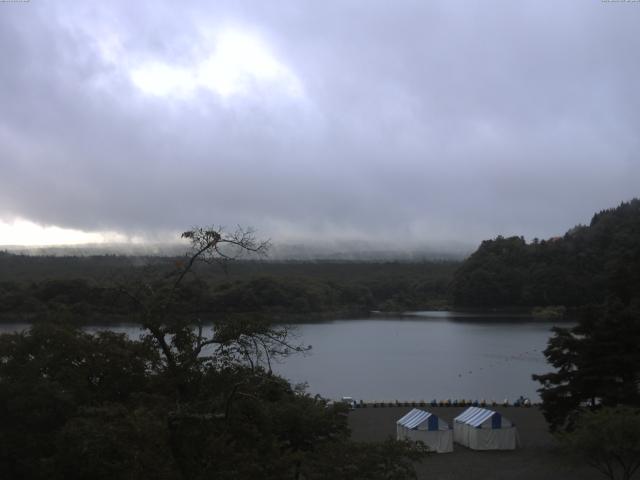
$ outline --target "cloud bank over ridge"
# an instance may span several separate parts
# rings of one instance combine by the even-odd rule
[[[195,224],[249,225],[280,243],[362,242],[410,248],[456,241],[472,243],[498,234],[546,237],[562,233],[577,222],[587,222],[593,212],[638,195],[640,180],[640,93],[637,88],[640,69],[639,4],[568,1],[399,2],[355,1],[302,2],[285,0],[273,2],[39,2],[0,4],[0,39],[3,46],[0,86],[0,222],[19,218],[42,224],[89,232],[106,231],[128,238],[166,239]]]

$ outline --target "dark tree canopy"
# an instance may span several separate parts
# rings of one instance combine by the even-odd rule
[[[639,295],[640,289],[640,199],[634,199],[617,207],[595,214],[589,226],[579,226],[570,230],[562,237],[528,243],[521,237],[498,238],[485,241],[463,264],[457,272],[451,285],[453,300],[456,305],[481,307],[562,305],[568,307],[577,307],[589,304],[599,304],[612,294],[626,304]]]
[[[599,471],[610,480],[630,480],[640,468],[640,409],[624,407],[613,408],[605,407],[593,412],[585,413],[580,419],[579,425],[573,432],[566,434],[562,437],[565,445],[573,452],[579,455],[585,462]]]
[[[598,308],[591,308],[585,313],[577,326],[570,328],[556,328],[547,348],[544,353],[556,372],[534,376],[542,385],[540,392],[543,402],[543,411],[553,429],[572,428],[578,416],[585,410],[602,406],[632,405],[640,407],[640,302],[626,308],[620,301]]]

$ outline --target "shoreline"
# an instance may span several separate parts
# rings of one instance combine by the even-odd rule
[[[438,408],[447,409],[475,407],[490,409],[504,408],[505,409],[516,409],[537,407],[541,407],[541,402],[531,402],[530,398],[527,405],[517,403],[517,401],[509,402],[507,397],[506,402],[494,402],[478,401],[466,399],[454,399],[452,397],[442,400],[429,401],[423,400],[409,400],[405,401],[395,400],[374,400],[352,399],[355,402],[353,410],[369,408],[407,408],[432,409]],[[342,400],[335,400],[336,403]]]
[[[214,323],[216,319],[227,317],[261,317],[267,319],[274,324],[284,324],[327,323],[339,320],[366,320],[392,317],[402,319],[427,320],[435,319],[456,322],[467,322],[476,319],[483,321],[514,323],[575,323],[574,319],[568,317],[556,318],[534,315],[530,310],[522,309],[518,310],[510,309],[475,309],[455,308],[450,306],[445,308],[439,307],[428,307],[418,310],[386,311],[381,310],[347,309],[304,313],[288,312],[222,312],[216,313],[196,312],[181,315],[189,318],[198,317],[202,318],[205,324]],[[78,325],[85,326],[99,325],[100,326],[138,324],[135,320],[136,313],[71,312]],[[50,312],[44,311],[34,312],[0,312],[0,324],[22,323],[29,324],[37,323]],[[84,321],[77,320],[84,317]]]

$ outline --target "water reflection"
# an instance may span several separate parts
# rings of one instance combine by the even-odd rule
[[[531,379],[531,374],[548,372],[549,368],[542,353],[555,323],[531,319],[523,315],[514,316],[449,312],[419,312],[400,316],[376,315],[368,319],[352,320],[339,320],[327,323],[301,324],[296,328],[302,339],[313,346],[312,354],[305,358],[291,358],[277,367],[278,371],[294,382],[308,381],[310,391],[333,397],[345,395],[372,400],[409,400],[455,398],[498,400],[523,396],[536,400],[538,384]]]

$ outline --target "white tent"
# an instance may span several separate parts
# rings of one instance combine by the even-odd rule
[[[454,419],[454,441],[475,450],[511,450],[516,448],[519,443],[518,434],[514,424],[499,413],[491,410],[477,407],[470,407]]]
[[[417,409],[413,409],[396,422],[397,430],[397,439],[402,440],[406,439],[416,441],[421,441],[432,451],[439,453],[453,452],[453,438],[452,431],[447,423],[440,419],[432,413]]]

